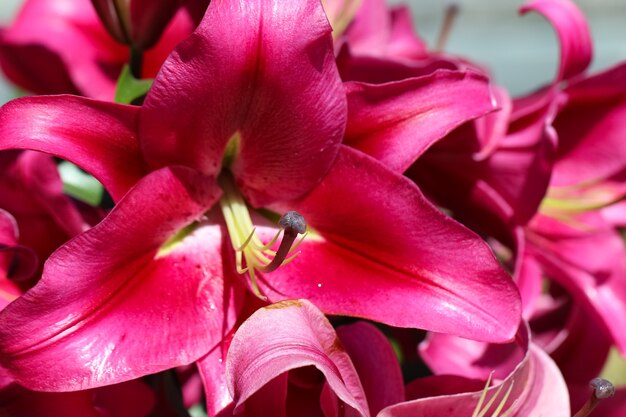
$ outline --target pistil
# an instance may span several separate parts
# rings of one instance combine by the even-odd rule
[[[577,413],[572,417],[587,417],[602,400],[613,396],[615,392],[615,389],[612,383],[607,380],[600,378],[594,378],[590,383],[590,387],[593,389],[589,399]]]
[[[232,177],[228,174],[223,174],[220,178],[220,184],[224,192],[220,201],[220,205],[229,234],[232,246],[235,251],[235,259],[237,272],[241,274],[248,273],[252,290],[260,299],[266,299],[259,289],[256,276],[256,271],[267,273],[271,272],[293,260],[300,253],[295,251],[306,235],[306,224],[303,217],[295,211],[288,212],[281,217],[278,223],[279,229],[271,240],[264,244],[258,236],[250,215],[247,204],[235,185]],[[283,236],[277,251],[271,249],[280,238],[281,232]],[[296,237],[302,233],[302,238],[296,242]]]
[[[454,22],[459,12],[459,6],[456,2],[452,2],[446,6],[443,24],[442,24],[436,43],[435,50],[441,52],[443,51],[447,43],[453,27]]]

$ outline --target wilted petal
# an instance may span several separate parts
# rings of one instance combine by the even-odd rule
[[[222,234],[220,227],[202,222],[186,236],[161,248],[173,235],[200,218],[220,195],[215,180],[196,173],[189,169],[177,167],[160,169],[141,180],[102,222],[57,250],[45,265],[43,277],[36,286],[0,313],[0,337],[1,361],[15,380],[27,387],[40,390],[76,390],[119,382],[192,362],[208,352],[231,329],[238,306],[235,291],[224,284],[224,273],[221,262]]]
[[[353,408],[362,416],[370,416],[364,393],[356,371],[330,323],[319,310],[306,300],[288,300],[260,309],[241,325],[234,337],[228,353],[227,370],[229,388],[239,408],[256,392],[271,381],[290,370],[313,365],[322,372],[333,391],[345,404]]]
[[[108,103],[72,96],[26,97],[11,101],[0,109],[0,149],[30,149],[49,153],[75,163],[96,177],[117,201],[147,172],[140,151],[135,131],[138,108]]]
[[[561,54],[559,68],[556,81],[565,80],[573,77],[584,71],[590,63],[592,56],[592,42],[589,28],[585,17],[573,1],[567,0],[531,0],[519,9],[522,14],[532,11],[540,13],[552,24],[559,38]]]
[[[238,148],[234,150],[231,169],[240,188],[253,205],[258,206],[275,199],[295,198],[305,193],[322,178],[335,157],[342,138],[345,122],[345,97],[335,65],[329,25],[319,1],[289,2],[278,1],[252,2],[227,0],[211,3],[204,19],[194,34],[180,45],[168,59],[145,100],[140,119],[140,136],[144,152],[152,165],[161,166],[176,163],[193,167],[204,173],[217,175],[221,169],[226,145],[235,134],[239,135]]]
[[[379,160],[392,170],[400,173],[406,170],[428,147],[464,122],[484,115],[493,110],[493,103],[487,79],[480,75],[470,72],[440,70],[426,76],[389,83],[375,85],[355,82],[347,83],[348,103],[348,123],[345,142]]]
[[[303,252],[290,263],[263,276],[262,291],[273,300],[298,297],[309,299],[327,314],[349,315],[367,318],[395,326],[421,328],[490,341],[506,341],[513,337],[520,321],[520,306],[519,295],[511,279],[498,264],[489,248],[481,238],[435,208],[407,178],[393,173],[371,157],[344,146],[335,164],[323,182],[302,200],[284,205],[301,213],[315,233],[305,239],[299,249]]]

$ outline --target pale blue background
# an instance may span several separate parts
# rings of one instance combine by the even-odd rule
[[[496,81],[507,87],[514,95],[532,90],[551,79],[556,71],[557,45],[555,36],[547,22],[537,15],[518,16],[517,9],[523,1],[511,0],[460,0],[461,10],[446,49],[450,52],[464,55],[487,66],[492,71]],[[595,43],[595,56],[592,68],[597,69],[612,65],[626,58],[626,0],[580,0],[576,1],[588,16]],[[444,8],[447,2],[442,0],[389,0],[390,4],[408,3],[411,7],[416,26],[420,34],[428,41],[429,45],[433,45],[440,27]],[[10,20],[22,0],[0,0],[0,20],[4,25]],[[0,102],[6,101],[15,93],[4,83],[0,83]]]

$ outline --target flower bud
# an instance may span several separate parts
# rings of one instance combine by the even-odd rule
[[[119,42],[141,50],[150,48],[158,41],[163,31],[182,4],[179,0],[92,0],[93,5],[101,20],[109,33]]]

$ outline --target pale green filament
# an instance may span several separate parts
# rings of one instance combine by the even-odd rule
[[[490,375],[476,407],[471,417],[485,417],[486,414],[490,409],[495,401],[499,396],[505,384],[501,384],[494,394],[483,408],[483,403],[486,398],[493,374]],[[493,412],[489,417],[499,417],[509,397],[515,381],[511,381],[511,384]],[[512,408],[504,412],[501,417],[507,417],[512,412]]]
[[[235,251],[235,259],[237,272],[241,274],[248,273],[252,290],[260,299],[267,299],[261,292],[257,283],[256,272],[264,270],[273,260],[277,252],[271,249],[279,239],[283,229],[278,230],[276,234],[268,243],[264,244],[256,234],[255,229],[246,204],[230,177],[222,176],[220,183],[224,193],[220,201],[220,205],[230,237],[232,247]],[[284,265],[292,261],[300,253],[295,251],[306,235],[305,233],[290,249],[287,255],[280,265]]]

